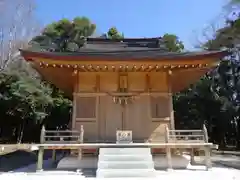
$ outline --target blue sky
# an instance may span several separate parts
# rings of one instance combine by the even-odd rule
[[[174,33],[182,40],[187,48],[190,49],[197,43],[197,39],[202,36],[202,30],[212,23],[216,20],[219,21],[219,18],[222,11],[222,7],[226,4],[227,0],[122,0],[120,1],[114,0],[42,0],[37,0],[37,14],[39,19],[44,25],[63,18],[69,18],[71,19],[77,16],[87,16],[91,21],[97,25],[97,33],[100,34],[107,31],[111,26],[116,26],[118,30],[124,33],[125,37],[149,37],[160,36],[166,33]]]

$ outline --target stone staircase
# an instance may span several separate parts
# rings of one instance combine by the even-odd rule
[[[97,172],[96,174],[97,178],[109,178],[130,177],[156,177],[156,172],[154,168],[154,163],[152,157],[150,148],[100,148],[98,162],[98,167]]]

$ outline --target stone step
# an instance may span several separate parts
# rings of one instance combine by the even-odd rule
[[[141,154],[140,155],[138,154],[120,154],[122,155],[110,154],[107,155],[103,154],[99,154],[98,159],[100,161],[152,161],[153,159],[152,160],[152,155],[150,154],[143,154],[145,155]]]
[[[153,169],[154,167],[154,162],[152,161],[99,161],[98,164],[98,169]]]
[[[121,147],[117,148],[100,148],[99,155],[98,163],[97,178],[113,178],[136,177],[134,178],[141,177],[154,177],[156,176],[156,172],[154,168],[154,164],[150,148],[126,148]]]
[[[129,177],[142,178],[140,177],[151,178],[156,177],[156,173],[155,169],[98,169],[96,175],[97,178],[120,178]]]
[[[110,154],[114,154],[118,155],[123,154],[148,154],[150,153],[151,155],[151,149],[149,148],[100,148],[99,154],[103,154],[105,155]]]

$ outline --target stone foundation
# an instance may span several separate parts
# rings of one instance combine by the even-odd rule
[[[68,156],[70,157],[65,157],[61,160],[59,162],[57,166],[57,169],[97,169],[98,157],[83,157],[82,160],[78,160],[76,157],[72,157]],[[173,169],[185,169],[189,163],[189,160],[186,158],[180,155],[172,155],[172,161]],[[166,169],[167,167],[167,162],[166,155],[155,155],[153,158],[155,169]]]

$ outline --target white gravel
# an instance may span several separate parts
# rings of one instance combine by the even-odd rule
[[[221,180],[240,180],[240,170],[232,169],[233,168],[217,167],[213,167],[211,170],[207,171],[206,171],[204,166],[189,166],[187,170],[174,170],[170,172],[158,171],[158,179],[162,178],[172,180]]]
[[[205,170],[205,166],[192,166],[189,164],[186,170],[181,170],[161,171],[157,171],[157,177],[154,179],[175,180],[240,180],[240,170],[235,169],[231,168],[225,167],[219,164],[218,165],[214,165],[212,169],[208,171]],[[97,179],[93,177],[95,173],[94,170],[89,172],[91,173],[93,178],[83,176],[81,172],[65,171],[56,170],[52,171],[30,172],[17,172],[0,173],[0,180],[48,180],[59,179],[59,180],[64,178],[73,180],[88,179]],[[214,159],[217,160],[221,159],[226,161],[231,162],[237,158],[235,157],[228,157],[214,156],[213,160]],[[24,171],[27,169],[33,169],[33,168],[29,166],[24,169]],[[114,178],[106,178],[108,179],[117,179]],[[188,155],[186,157],[189,159]],[[198,161],[198,158],[195,159]],[[127,179],[126,178],[122,178],[123,179]],[[138,179],[142,179],[144,178],[140,178]],[[154,178],[150,178],[148,179],[152,179]],[[136,179],[138,178],[133,178]]]
[[[233,168],[217,167],[213,167],[210,171],[206,171],[204,166],[189,166],[187,170],[183,170],[161,171],[157,171],[157,175],[156,179],[177,180],[216,180],[220,179],[227,180],[240,180],[240,170],[232,169]],[[0,174],[0,179],[3,180],[41,180],[45,179],[43,180],[61,179],[69,179],[73,180],[86,179],[97,179],[95,178],[87,178],[81,175],[81,172],[77,173],[78,172],[64,171],[41,171],[43,172],[29,173],[4,173]],[[117,179],[115,178],[107,178],[110,179]]]

